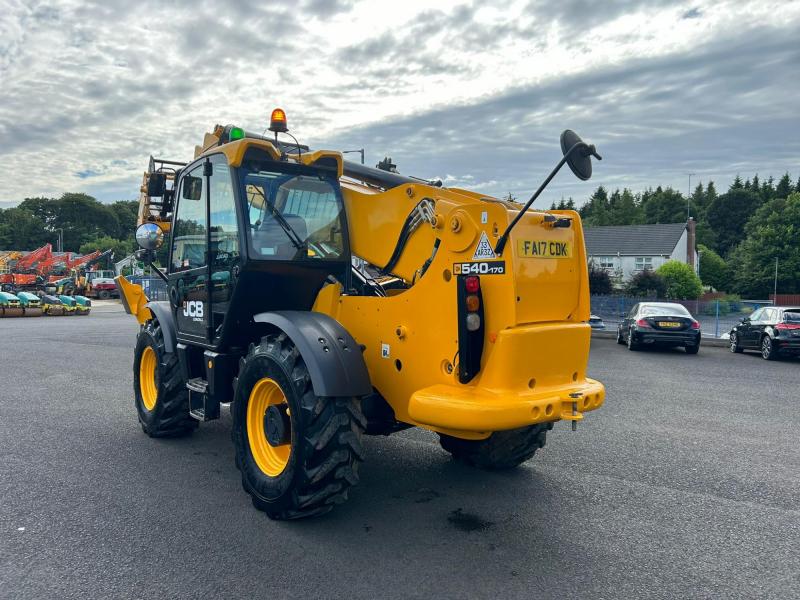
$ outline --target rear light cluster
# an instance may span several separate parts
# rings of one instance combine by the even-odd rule
[[[480,278],[472,275],[467,276],[461,275],[457,280],[458,334],[458,375],[460,383],[467,383],[472,380],[479,371],[484,342],[484,316]]]
[[[649,322],[645,319],[638,319],[636,322],[637,327],[647,328],[651,328],[651,326]]]
[[[699,322],[695,320],[693,320],[691,326],[692,329],[696,330],[700,330],[701,327]]]
[[[481,305],[479,294],[480,290],[480,281],[478,276],[468,276],[465,281],[465,289],[468,294],[465,299],[466,315],[466,322],[467,330],[471,332],[477,331],[481,325],[481,318],[478,312]]]

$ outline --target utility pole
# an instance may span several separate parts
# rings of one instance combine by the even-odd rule
[[[691,187],[691,177],[697,173],[689,173],[688,175],[689,181],[687,197],[687,223],[690,217],[690,209]]]
[[[777,305],[777,289],[778,269],[778,263],[779,259],[776,255],[775,267],[774,284],[774,286],[773,305]]]
[[[63,229],[61,228],[56,229],[59,233],[57,247],[58,245],[58,252],[63,252]]]

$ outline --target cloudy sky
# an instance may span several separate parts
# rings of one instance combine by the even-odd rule
[[[290,2],[211,2],[49,1],[0,0],[0,156],[6,175],[0,182],[0,201],[18,202],[25,197],[84,191],[106,201],[135,198],[148,156],[188,160],[204,132],[216,123],[233,123],[261,133],[275,105],[288,111],[290,130],[305,144],[336,149],[366,148],[369,165],[390,154],[400,171],[498,195],[528,196],[560,157],[558,136],[565,127],[575,129],[604,155],[592,182],[579,182],[566,170],[555,179],[541,205],[567,194],[582,202],[596,185],[639,189],[660,184],[686,189],[690,172],[694,183],[711,179],[726,185],[736,175],[800,173],[800,1],[528,0],[518,2],[297,0]]]

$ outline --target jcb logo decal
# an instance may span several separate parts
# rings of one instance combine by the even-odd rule
[[[188,301],[184,303],[183,315],[186,317],[192,318],[193,321],[197,321],[199,322],[203,320],[204,312],[204,305],[202,301]]]

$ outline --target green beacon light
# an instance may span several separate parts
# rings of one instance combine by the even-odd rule
[[[243,139],[245,138],[245,133],[243,129],[239,127],[231,127],[229,134],[229,138],[231,141]]]

